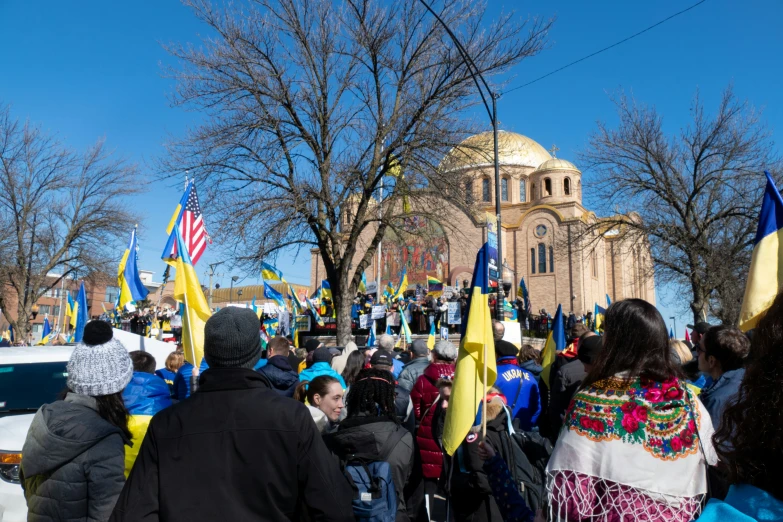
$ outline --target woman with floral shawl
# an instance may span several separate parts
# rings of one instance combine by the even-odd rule
[[[653,305],[636,298],[614,303],[606,312],[604,348],[568,408],[560,435],[547,469],[547,482],[552,520],[563,521],[640,522],[685,522],[698,518],[707,489],[706,466],[717,462],[711,441],[712,423],[706,410],[688,388],[680,369],[670,355],[667,330],[663,318]]]

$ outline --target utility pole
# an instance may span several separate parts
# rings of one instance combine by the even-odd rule
[[[209,284],[208,301],[208,305],[211,310],[212,306],[213,282],[213,277],[215,273],[215,268],[220,265],[224,263],[224,261],[219,262],[215,263],[209,265],[210,270],[209,275]]]

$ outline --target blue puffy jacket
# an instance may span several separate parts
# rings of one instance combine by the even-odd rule
[[[745,372],[745,368],[741,368],[723,373],[717,380],[702,389],[699,398],[709,412],[714,429],[718,430],[723,413],[727,406],[736,401]]]
[[[276,355],[268,359],[268,364],[257,370],[268,378],[274,389],[281,395],[288,397],[293,397],[295,389],[299,382],[299,376],[291,367],[287,357],[285,356]]]
[[[324,375],[327,375],[333,377],[338,380],[343,388],[344,390],[346,387],[345,383],[341,375],[331,368],[330,364],[326,362],[319,362],[314,364],[309,368],[302,371],[299,375],[299,382],[307,381],[311,381],[317,377]]]
[[[497,367],[497,378],[494,385],[506,398],[513,419],[518,419],[523,430],[529,431],[535,426],[541,411],[539,391],[535,376],[530,372],[520,367],[517,362],[516,357],[498,358]]]
[[[393,366],[392,373],[396,381],[397,378],[398,379],[404,367],[404,363],[400,360],[394,357],[393,362]]]
[[[142,372],[134,372],[132,379],[125,389],[122,394],[125,405],[129,412],[128,427],[132,436],[132,446],[125,446],[125,477],[129,476],[145,436],[151,419],[158,412],[172,405],[170,390],[165,381],[156,375]]]

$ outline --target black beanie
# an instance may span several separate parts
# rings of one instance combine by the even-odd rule
[[[495,353],[497,358],[504,357],[512,357],[517,356],[519,351],[516,346],[509,342],[504,340],[496,340],[495,343]]]
[[[331,363],[333,357],[328,348],[323,347],[317,349],[313,352],[312,359],[313,363],[324,362]]]
[[[248,363],[255,364],[261,356],[260,323],[258,317],[251,309],[235,307],[226,307],[217,312],[207,321],[204,331],[204,356],[210,367],[246,367]]]

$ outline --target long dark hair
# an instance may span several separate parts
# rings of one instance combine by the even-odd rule
[[[331,376],[323,375],[315,378],[311,381],[303,381],[299,383],[295,389],[293,397],[297,401],[304,403],[306,399],[311,406],[315,406],[314,401],[314,396],[317,394],[323,397],[328,395],[330,386],[334,383],[340,383],[337,379]]]
[[[362,369],[364,369],[365,361],[365,357],[363,353],[357,350],[358,351],[351,352],[348,357],[343,371],[342,376],[345,382],[346,386],[350,386],[355,382],[356,378]]]
[[[583,386],[588,386],[596,382],[625,371],[631,379],[638,377],[649,379],[656,382],[662,382],[674,377],[682,377],[681,368],[671,360],[667,328],[661,315],[653,305],[641,299],[628,299],[612,303],[605,315],[604,323],[603,349],[594,364],[594,368],[583,381]]]
[[[360,372],[348,393],[346,405],[348,412],[348,418],[364,415],[371,417],[383,417],[398,424],[395,406],[395,387],[393,375],[389,371],[370,368]]]
[[[128,421],[129,413],[124,403],[121,391],[114,394],[94,397],[97,403],[98,413],[103,419],[120,429],[125,437],[130,441],[132,439],[132,435],[128,427]],[[136,441],[140,444],[142,441]]]
[[[783,501],[783,483],[780,479],[779,472],[783,465],[783,370],[783,291],[776,298],[753,332],[750,353],[737,401],[725,410],[718,430],[712,439],[721,462],[726,468],[731,484],[748,483],[763,490]]]

